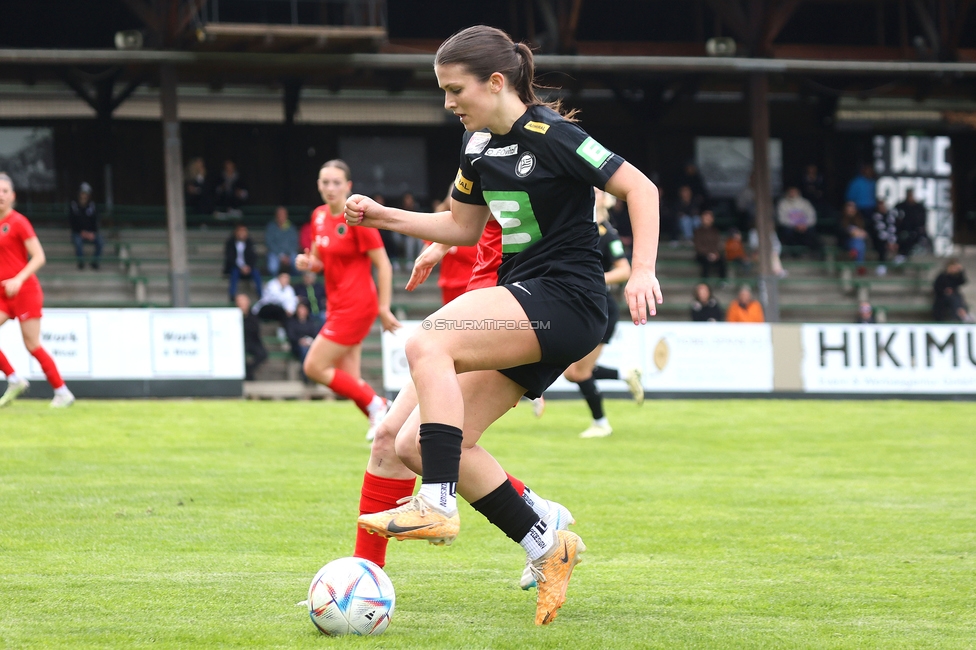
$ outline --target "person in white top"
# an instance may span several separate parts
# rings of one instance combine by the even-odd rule
[[[289,273],[283,272],[266,284],[261,299],[256,302],[252,308],[252,313],[265,320],[277,320],[283,322],[295,314],[299,300],[290,282],[291,278]]]

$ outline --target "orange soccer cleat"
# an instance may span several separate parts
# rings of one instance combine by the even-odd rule
[[[361,515],[358,519],[359,526],[369,532],[385,537],[400,540],[412,539],[425,540],[434,545],[450,545],[459,533],[459,517],[456,509],[451,515],[442,514],[433,508],[418,494],[398,500],[402,505],[396,508],[378,513]]]
[[[538,584],[537,605],[535,620],[536,625],[545,625],[550,623],[556,618],[558,610],[565,602],[568,585],[574,568],[581,560],[580,555],[587,549],[579,536],[567,530],[556,531],[557,543],[548,555],[531,563],[531,570]]]

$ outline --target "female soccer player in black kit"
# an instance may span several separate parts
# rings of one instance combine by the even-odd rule
[[[468,292],[432,314],[407,342],[406,353],[419,400],[421,423],[417,438],[397,441],[397,454],[423,478],[420,492],[399,508],[358,518],[362,528],[386,536],[450,544],[459,532],[456,492],[524,549],[538,584],[536,624],[550,623],[563,603],[571,573],[585,547],[578,536],[566,530],[553,531],[519,496],[496,461],[477,443],[482,433],[524,395],[539,396],[569,365],[595,349],[606,329],[606,290],[594,214],[593,185],[628,201],[634,232],[633,272],[625,293],[633,322],[642,324],[663,300],[655,272],[658,231],[658,191],[640,171],[587,135],[578,125],[536,97],[533,82],[534,68],[531,50],[495,28],[476,26],[457,33],[442,44],[435,58],[435,74],[445,94],[445,108],[457,115],[465,128],[451,211],[421,215],[382,206],[363,196],[353,195],[346,204],[347,223],[387,229],[449,245],[473,245],[479,238],[490,214],[501,224],[503,261],[497,286]],[[422,468],[414,461],[418,443]]]

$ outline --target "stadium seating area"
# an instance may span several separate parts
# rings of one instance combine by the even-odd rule
[[[102,223],[105,248],[100,271],[78,271],[61,206],[34,206],[31,214],[49,261],[40,273],[48,307],[141,307],[170,305],[168,245],[164,210],[158,206],[120,206]],[[899,266],[889,265],[887,274],[879,277],[874,271],[876,263],[867,263],[863,275],[835,249],[829,247],[826,261],[816,261],[784,252],[783,263],[790,275],[780,281],[781,317],[787,321],[853,322],[859,300],[870,299],[880,318],[893,322],[927,321],[931,310],[931,281],[942,265],[933,257],[918,258]],[[187,233],[192,307],[230,306],[227,300],[227,279],[221,275],[222,250],[232,226],[190,216]],[[666,301],[659,311],[668,320],[688,320],[691,291],[698,278],[698,268],[690,248],[661,246],[659,272]],[[410,294],[402,289],[409,274],[399,271],[395,276],[393,307],[399,318],[421,319],[440,306],[440,292],[433,280]],[[298,379],[299,365],[290,358],[287,343],[278,340],[274,323],[265,325],[264,335],[270,358],[257,373],[263,380]],[[382,380],[378,324],[363,348],[363,374],[375,386]],[[254,206],[245,213],[244,220],[249,226],[260,255],[263,251],[263,230],[273,208]],[[737,284],[755,279],[730,277],[727,286],[716,287],[716,296],[724,307],[731,301]],[[291,214],[307,215],[307,208],[294,207]],[[253,293],[252,285],[245,281],[241,287]]]

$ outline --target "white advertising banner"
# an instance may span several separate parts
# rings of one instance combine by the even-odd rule
[[[976,393],[976,327],[969,325],[937,325],[917,324],[859,325],[808,324],[801,327],[803,351],[802,375],[805,392],[852,393],[907,393],[952,394]]]
[[[771,329],[767,324],[688,323],[654,322],[638,327],[626,321],[618,325],[614,337],[601,354],[600,365],[624,369],[634,366],[641,368],[645,390],[657,392],[771,392],[773,388],[773,358]],[[421,323],[413,321],[404,323],[404,328],[393,334],[383,333],[384,389],[392,391],[398,390],[411,378],[403,349],[408,336]],[[577,392],[577,386],[559,377],[548,392]],[[600,385],[604,391],[627,391],[626,383],[616,380],[601,380]]]
[[[67,379],[115,380],[124,379],[244,379],[244,361],[242,318],[238,309],[46,309],[41,323],[42,344],[57,363],[61,374]],[[44,380],[41,368],[24,347],[18,322],[8,320],[0,329],[0,346],[16,370],[24,369],[31,380]]]

